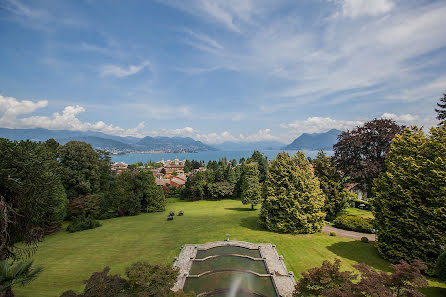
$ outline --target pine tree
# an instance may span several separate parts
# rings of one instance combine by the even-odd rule
[[[261,189],[259,181],[259,174],[258,165],[255,161],[251,163],[246,163],[244,166],[244,172],[242,176],[241,188],[242,190],[241,196],[243,204],[251,204],[251,209],[254,210],[254,205],[258,204],[261,200]]]
[[[439,120],[440,120],[439,126],[444,125],[446,122],[446,94],[443,94],[443,97],[439,99],[441,101],[436,105],[440,108],[437,109],[437,107],[435,110],[437,113],[438,114],[436,118]],[[440,103],[441,102],[443,103]]]
[[[431,136],[426,136],[421,129],[414,127],[406,130],[404,134],[396,136],[386,159],[387,171],[375,180],[375,196],[373,203],[377,226],[377,232],[378,240],[376,244],[379,252],[387,259],[395,262],[401,259],[408,261],[419,259],[426,263],[429,268],[427,272],[432,273],[436,260],[442,251],[442,246],[446,246],[446,129],[442,127],[438,128],[431,128]]]
[[[261,210],[260,219],[261,224],[271,231],[290,233],[312,233],[320,231],[324,224],[323,220],[326,214],[322,211],[324,205],[325,197],[320,187],[318,179],[313,174],[313,170],[309,162],[305,157],[304,153],[300,152],[292,158],[286,153],[279,153],[276,158],[271,164],[266,178],[264,196]]]

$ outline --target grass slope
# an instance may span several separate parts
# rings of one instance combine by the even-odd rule
[[[351,265],[360,262],[364,262],[378,269],[389,271],[388,262],[380,258],[372,244],[367,244],[340,237],[331,237],[324,234],[302,235],[279,234],[262,230],[257,223],[258,211],[250,211],[250,206],[243,206],[240,201],[227,200],[218,201],[181,202],[175,200],[169,202],[166,213],[142,214],[138,216],[117,218],[102,221],[103,226],[95,229],[74,233],[62,232],[46,237],[40,245],[34,258],[35,264],[43,266],[44,270],[40,277],[24,288],[16,287],[16,297],[44,297],[59,296],[63,292],[70,289],[80,291],[83,287],[83,280],[87,279],[93,272],[102,270],[106,266],[112,267],[111,273],[124,273],[125,267],[138,260],[144,260],[154,263],[173,263],[173,258],[178,255],[182,245],[188,243],[202,243],[224,239],[227,233],[231,234],[231,239],[256,243],[269,242],[276,244],[279,254],[284,256],[288,270],[293,271],[298,279],[302,272],[312,267],[319,266],[326,259],[341,258],[345,269],[351,269]],[[446,283],[432,282],[433,287],[424,292],[431,296],[443,296],[446,292]],[[166,221],[167,211],[185,211],[184,217],[177,217],[172,221]]]

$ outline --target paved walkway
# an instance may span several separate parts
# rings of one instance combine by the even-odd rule
[[[357,240],[359,240],[363,237],[367,237],[369,241],[375,241],[376,239],[376,235],[374,234],[370,234],[357,232],[340,229],[329,225],[325,225],[322,230],[323,233],[327,233],[328,234],[331,232],[336,232],[337,237],[338,236],[350,238]]]

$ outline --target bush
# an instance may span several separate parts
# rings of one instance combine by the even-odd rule
[[[367,237],[362,237],[361,240],[361,242],[366,243],[370,242],[369,241]]]
[[[90,217],[79,216],[74,218],[68,226],[66,230],[71,233],[89,229],[93,229],[101,226],[100,222]]]
[[[332,236],[336,236],[337,235],[336,232],[332,232],[334,231],[330,232],[330,234],[328,235]]]
[[[373,226],[374,220],[369,218],[365,218],[357,216],[346,215],[342,215],[342,216],[337,217],[334,222],[334,226],[338,228],[353,231],[367,233],[373,233]]]
[[[439,279],[443,281],[445,281],[446,279],[446,251],[444,251],[439,257],[437,260],[436,265],[436,273]]]
[[[71,200],[68,206],[69,217],[86,216],[95,218],[99,218],[101,215],[100,211],[101,211],[100,207],[101,201],[103,195],[99,194],[93,194],[89,195],[81,196]]]

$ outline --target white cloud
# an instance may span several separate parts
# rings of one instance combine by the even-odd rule
[[[32,18],[41,18],[46,17],[48,16],[47,12],[43,10],[33,9],[17,0],[5,0],[1,5],[0,3],[0,7],[9,11],[17,15]]]
[[[126,69],[116,65],[106,65],[102,66],[100,71],[102,76],[114,76],[120,78],[125,77],[136,74],[145,68],[149,66],[150,66],[150,62],[146,61],[145,61],[138,65],[131,65]]]
[[[422,126],[427,129],[431,127],[436,125],[438,123],[436,119],[432,117],[422,117],[418,115],[406,114],[399,114],[399,115],[392,113],[385,113],[379,118],[387,119],[391,119],[395,121],[399,124],[406,125],[404,126],[416,125],[420,127]]]
[[[354,128],[363,124],[364,123],[360,121],[338,120],[332,119],[328,117],[310,117],[305,120],[300,120],[289,123],[285,123],[281,124],[281,127],[290,131],[286,134],[289,139],[293,139],[299,136],[303,133],[317,133],[326,132],[332,129],[349,130]]]
[[[9,97],[4,97],[0,95],[0,126],[8,128],[43,128],[53,130],[93,131],[102,132],[108,134],[123,136],[142,136],[141,132],[145,126],[142,121],[137,127],[130,129],[126,129],[99,121],[95,123],[83,122],[77,117],[80,113],[85,112],[85,108],[79,105],[73,106],[66,106],[61,113],[56,112],[51,116],[24,116],[30,114],[39,109],[47,106],[48,101],[44,100],[36,102],[26,100],[20,101],[15,98]],[[21,115],[25,117],[17,117]]]
[[[183,29],[183,31],[187,33],[201,44],[206,44],[204,45],[209,46],[216,49],[223,49],[223,46],[218,42],[214,39],[205,34],[202,33],[198,33],[188,29]],[[192,45],[194,45],[195,46],[193,42]]]
[[[342,7],[342,14],[344,17],[355,18],[363,16],[375,16],[383,14],[389,12],[396,5],[392,1],[388,0],[343,0]]]
[[[280,1],[240,0],[193,0],[189,1],[177,0],[163,0],[165,1],[158,1],[163,4],[168,5],[205,19],[210,22],[219,24],[223,26],[227,29],[234,32],[240,32],[241,23],[251,24],[253,16],[263,13],[266,7],[275,6],[277,2],[282,2]]]

